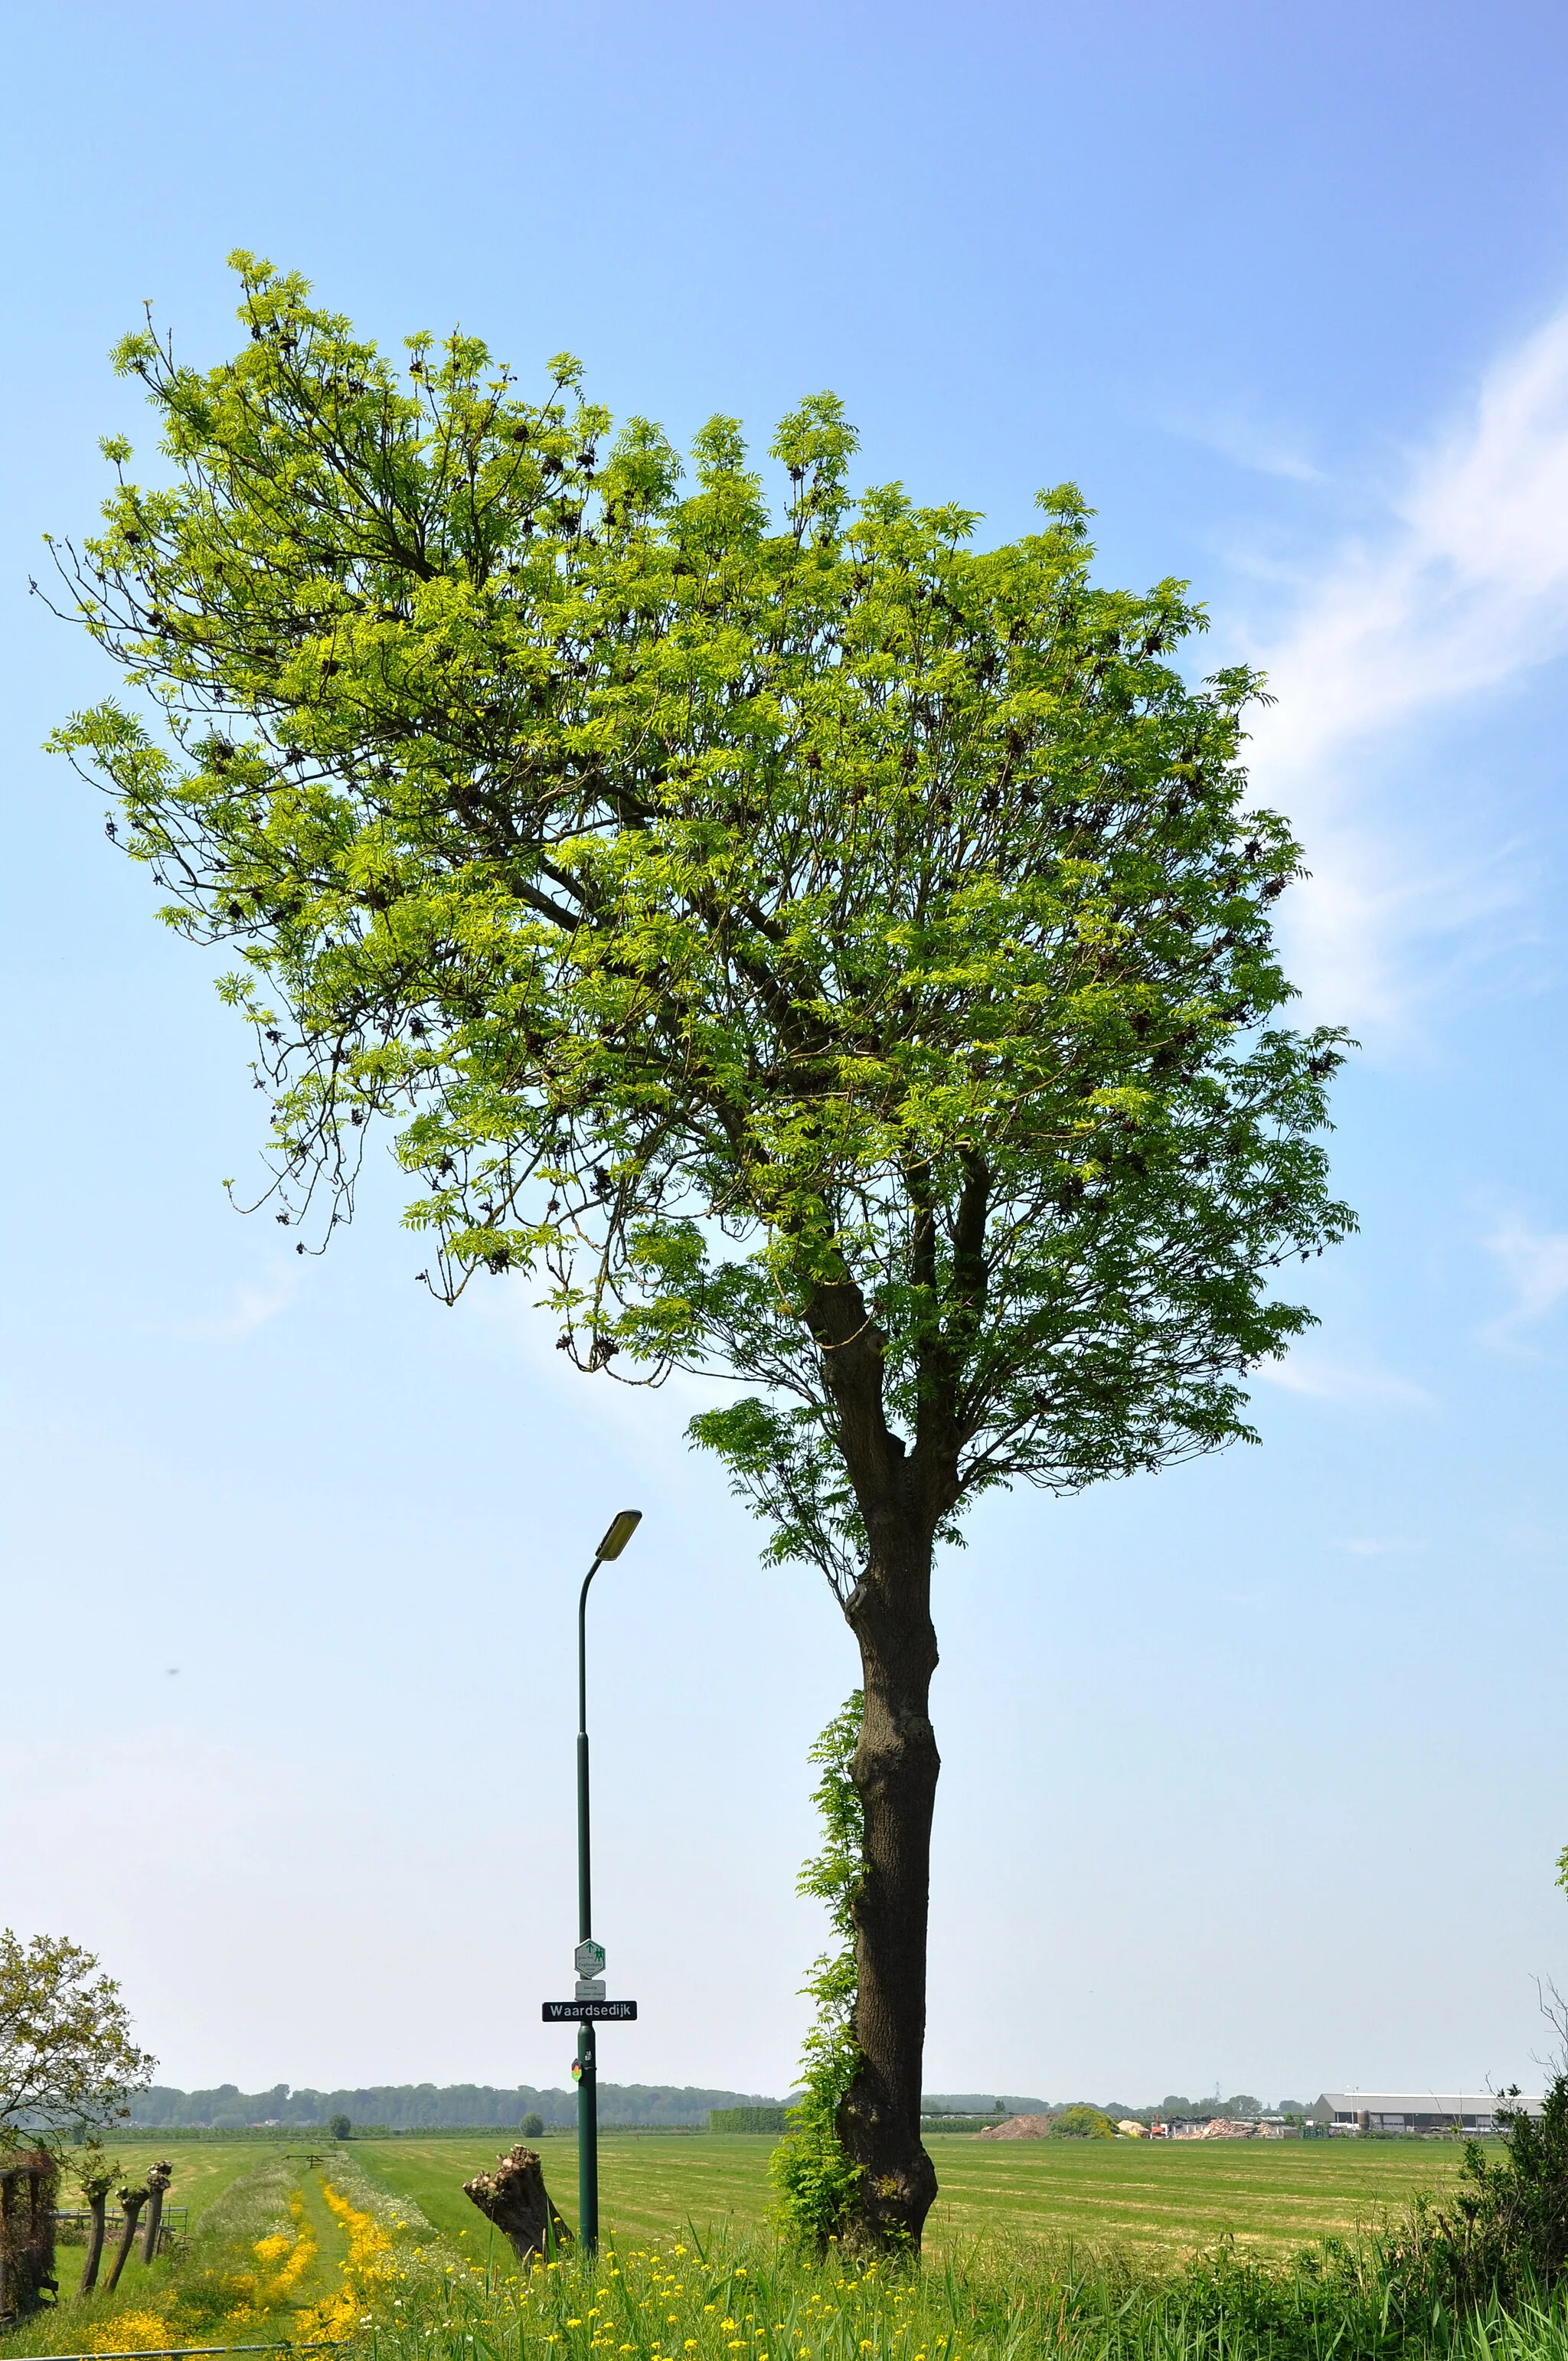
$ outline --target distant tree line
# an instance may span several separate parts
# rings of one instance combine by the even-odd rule
[[[518,2130],[526,2116],[537,2116],[545,2128],[565,2128],[576,2122],[576,2092],[562,2089],[507,2088],[469,2084],[373,2086],[323,2091],[283,2084],[248,2094],[232,2084],[191,2092],[158,2084],[132,2093],[130,2122],[137,2127],[177,2128],[324,2127],[340,2115],[357,2127],[384,2127],[389,2130],[494,2127]],[[600,2082],[600,2119],[606,2125],[706,2127],[711,2108],[777,2106],[781,2103],[755,2093],[671,2086],[619,2085]]]

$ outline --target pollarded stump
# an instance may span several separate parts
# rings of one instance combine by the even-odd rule
[[[571,2231],[550,2200],[543,2180],[539,2152],[519,2144],[499,2158],[495,2168],[463,2184],[466,2196],[508,2237],[520,2262],[550,2256],[573,2240]]]

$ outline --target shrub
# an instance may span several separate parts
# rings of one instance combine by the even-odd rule
[[[1075,2104],[1065,2109],[1056,2115],[1051,2125],[1051,2136],[1081,2138],[1109,2138],[1116,2136],[1116,2124],[1102,2111],[1089,2104]]]
[[[538,2112],[530,2112],[523,2116],[520,2127],[522,2136],[526,2139],[537,2139],[543,2136],[544,2128],[543,2119]]]

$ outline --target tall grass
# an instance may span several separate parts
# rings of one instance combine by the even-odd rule
[[[567,2256],[515,2278],[455,2260],[387,2274],[355,2341],[368,2361],[1024,2361],[1047,2356],[1069,2361],[1568,2361],[1568,2333],[1561,2309],[1541,2303],[1466,2318],[1397,2276],[1391,2242],[1330,2245],[1279,2268],[1222,2248],[1160,2274],[1111,2252],[1092,2253],[1034,2242],[993,2242],[911,2268],[838,2256],[816,2265],[765,2239],[703,2242],[692,2232],[683,2240],[608,2246],[597,2260]]]

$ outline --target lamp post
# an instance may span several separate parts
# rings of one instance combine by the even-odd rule
[[[598,1548],[595,1560],[581,1586],[578,1616],[579,1725],[576,1744],[578,1888],[577,2001],[603,1997],[603,1982],[596,1979],[604,1963],[603,1950],[592,1942],[589,1751],[587,1719],[586,1613],[589,1587],[601,1565],[618,1559],[641,1521],[641,1511],[624,1510],[617,1514]],[[592,2022],[579,2022],[576,2073],[578,2086],[579,2246],[584,2252],[596,2252],[598,2239],[598,2199],[596,2032]]]

